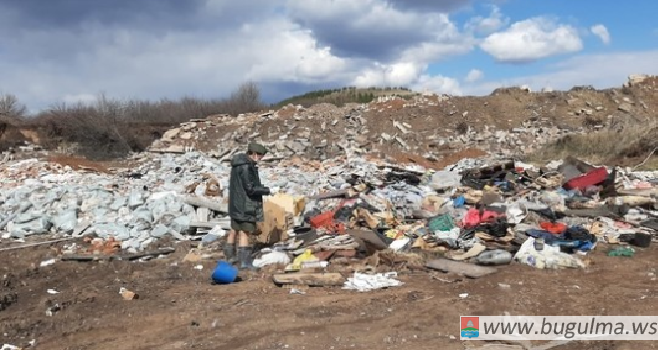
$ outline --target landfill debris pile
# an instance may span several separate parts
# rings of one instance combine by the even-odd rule
[[[645,248],[657,240],[657,172],[631,172],[621,168],[595,167],[572,157],[541,168],[509,160],[465,160],[442,171],[429,172],[411,167],[384,167],[385,182],[363,167],[361,173],[345,170],[343,174],[348,183],[335,183],[336,190],[307,203],[304,222],[286,241],[268,250],[266,255],[277,254],[278,258],[262,258],[256,266],[262,267],[270,260],[275,265],[286,265],[285,271],[306,271],[304,264],[326,270],[336,264],[345,264],[347,260],[365,258],[374,266],[396,267],[396,256],[426,253],[441,253],[445,259],[427,261],[425,267],[475,277],[496,272],[491,266],[508,265],[513,261],[537,268],[581,268],[589,265],[589,258],[582,259],[599,244]],[[357,289],[368,288],[369,282],[355,276],[345,284]],[[610,255],[634,255],[632,249]]]
[[[568,134],[591,132],[605,128],[614,128],[632,121],[642,123],[657,118],[657,79],[632,77],[626,89],[595,90],[587,87],[577,87],[569,91],[546,91],[538,94],[519,88],[499,89],[489,96],[477,97],[456,97],[432,95],[417,95],[408,100],[400,98],[382,98],[367,104],[348,104],[341,108],[325,102],[308,108],[291,105],[264,113],[233,116],[217,115],[190,121],[164,133],[161,139],[154,142],[150,151],[162,153],[206,152],[215,157],[227,159],[248,141],[257,141],[270,147],[273,159],[285,158],[296,155],[309,159],[328,159],[348,154],[387,153],[394,151],[414,153],[429,159],[440,159],[458,149],[475,148],[509,157],[532,152]]]
[[[491,265],[505,265],[514,261],[538,268],[585,267],[589,260],[581,258],[600,244],[646,247],[657,238],[657,172],[635,172],[620,168],[597,167],[572,158],[553,162],[542,168],[506,159],[490,158],[464,159],[439,171],[431,171],[418,165],[395,164],[358,157],[341,157],[322,161],[303,162],[294,159],[263,165],[260,170],[263,182],[276,192],[264,202],[265,220],[260,224],[258,242],[269,246],[254,258],[254,267],[281,266],[285,272],[325,271],[363,261],[371,268],[390,270],[413,265],[477,276],[495,272]],[[2,193],[0,197],[0,224],[3,230],[2,240],[17,240],[32,235],[54,234],[71,237],[85,237],[83,244],[74,243],[65,247],[61,254],[116,255],[125,252],[141,258],[148,258],[138,253],[163,240],[201,240],[202,245],[219,240],[229,229],[227,210],[229,165],[195,151],[184,154],[142,154],[141,165],[112,174],[80,171],[33,159],[16,162],[3,168]],[[322,285],[340,285],[361,290],[397,284],[387,277],[374,282],[357,275],[349,281],[331,274],[331,281],[316,281]],[[438,254],[446,259],[425,261],[420,254]],[[172,253],[161,249],[156,254]]]
[[[229,227],[227,213],[229,165],[195,152],[182,155],[159,155],[147,154],[137,155],[142,165],[120,170],[114,175],[95,171],[90,166],[83,171],[35,159],[16,161],[2,168],[3,178],[0,199],[0,228],[4,231],[2,239],[22,239],[28,236],[50,233],[74,237],[95,236],[109,244],[100,244],[99,240],[89,241],[91,250],[108,252],[120,249],[135,252],[143,250],[151,243],[166,236],[183,241],[207,233],[223,236]],[[281,188],[281,192],[308,196],[349,186],[342,177],[347,171],[370,177],[383,172],[375,164],[363,164],[358,160],[348,165],[342,158],[317,163],[326,173],[320,173],[318,167],[310,167],[308,163],[292,160],[276,166],[267,166],[262,169],[265,183],[274,188]],[[298,215],[295,219],[300,223],[302,214],[300,206],[294,208],[292,203],[276,203],[280,195],[274,195],[266,204],[267,213],[272,214],[271,205],[282,212],[295,210]]]

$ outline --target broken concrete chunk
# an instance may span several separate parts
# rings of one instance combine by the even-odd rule
[[[160,224],[156,224],[153,228],[149,234],[153,237],[159,238],[163,237],[169,233],[170,233],[170,229],[169,229],[164,225]]]
[[[114,237],[117,241],[121,241],[130,238],[130,233],[127,227],[118,224],[110,223],[96,223],[89,229],[100,237],[105,238]]]
[[[53,224],[55,228],[59,231],[64,234],[72,234],[78,222],[77,212],[74,210],[69,210],[64,212],[63,212],[53,218]]]
[[[15,223],[8,227],[11,231],[16,231],[25,232],[25,234],[44,234],[48,232],[52,226],[50,219],[42,216],[34,219],[28,222],[20,223]]]
[[[618,107],[619,110],[627,113],[631,112],[632,109],[632,105],[629,103],[620,103]]]

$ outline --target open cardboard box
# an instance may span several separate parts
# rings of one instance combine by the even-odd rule
[[[258,242],[270,245],[280,242],[288,240],[288,230],[293,228],[293,218],[301,216],[305,208],[305,197],[296,197],[286,194],[275,194],[277,195],[264,197],[264,221],[258,224],[258,228],[260,233],[257,239]]]

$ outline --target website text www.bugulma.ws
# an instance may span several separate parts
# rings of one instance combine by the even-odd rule
[[[602,322],[592,319],[591,322],[549,322],[544,318],[540,329],[535,328],[535,323],[531,322],[484,322],[483,329],[484,334],[505,335],[553,335],[562,336],[567,339],[573,338],[577,335],[640,335],[653,335],[657,334],[657,322],[631,322],[629,328],[622,322]]]

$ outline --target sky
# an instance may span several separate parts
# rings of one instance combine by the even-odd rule
[[[184,96],[215,98],[226,96],[244,81],[258,82],[265,100],[271,102],[314,89],[348,86],[405,86],[415,90],[458,95],[485,95],[499,87],[524,84],[536,90],[544,88],[567,89],[573,86],[590,84],[597,88],[621,86],[630,74],[658,74],[658,2],[646,0],[615,1],[610,0],[245,0],[0,0],[0,93],[15,94],[32,112],[63,102],[92,101],[100,94],[119,99],[174,99]]]

